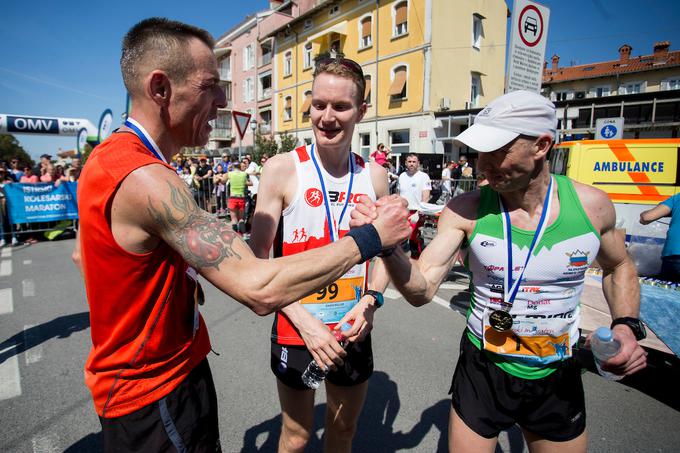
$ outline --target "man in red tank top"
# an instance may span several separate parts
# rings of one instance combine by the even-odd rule
[[[230,226],[197,206],[188,188],[167,163],[184,146],[203,146],[207,143],[218,108],[226,105],[225,95],[220,85],[212,37],[202,29],[166,19],[152,17],[134,26],[124,38],[121,66],[124,81],[131,98],[131,112],[124,126],[94,150],[81,174],[78,195],[81,222],[74,260],[83,273],[90,309],[92,348],[85,367],[85,378],[102,425],[105,451],[220,451],[216,394],[206,356],[210,349],[209,335],[198,309],[202,292],[197,280],[200,275],[259,315],[268,314],[339,278],[351,267],[402,241],[408,233],[403,206],[395,201],[382,212],[386,220],[372,229],[358,229],[336,243],[320,249],[276,260],[258,260]],[[249,285],[241,284],[247,275]]]
[[[367,107],[363,99],[365,81],[361,67],[356,62],[343,58],[321,58],[316,61],[310,113],[315,140],[313,145],[301,147],[289,153],[276,155],[265,164],[261,177],[250,245],[258,257],[266,258],[275,242],[279,221],[283,224],[279,242],[284,256],[295,256],[302,251],[316,248],[332,242],[349,230],[349,211],[357,201],[357,193],[373,199],[387,196],[388,192],[386,170],[374,162],[367,163],[350,151],[354,127],[364,116]],[[277,379],[277,386],[282,409],[282,430],[279,442],[279,452],[303,452],[313,429],[314,401],[315,393],[302,376],[313,359],[322,368],[331,369],[326,378],[327,412],[324,438],[326,451],[350,452],[358,417],[362,408],[373,366],[370,332],[375,311],[382,303],[382,294],[389,280],[379,260],[375,265],[371,283],[366,285],[367,266],[358,266],[318,292],[278,311],[272,330],[271,368]],[[333,335],[346,321],[354,325],[346,334],[350,342],[343,348]]]

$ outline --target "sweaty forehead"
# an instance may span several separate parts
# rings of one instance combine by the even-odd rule
[[[323,98],[333,96],[345,96],[352,98],[356,95],[357,89],[356,84],[351,79],[337,75],[328,73],[321,73],[315,77],[312,88],[312,94],[314,98]]]

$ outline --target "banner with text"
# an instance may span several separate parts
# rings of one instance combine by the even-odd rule
[[[544,6],[528,0],[515,0],[511,21],[511,35],[508,59],[508,71],[506,81],[506,93],[517,90],[524,90],[540,92],[542,81],[544,59],[548,30],[548,25],[550,10]]]
[[[76,195],[77,187],[77,182],[62,182],[57,186],[53,183],[43,183],[27,184],[19,183],[5,184],[4,189],[7,200],[8,215],[10,223],[15,224],[53,221],[74,219],[78,219],[78,211]]]

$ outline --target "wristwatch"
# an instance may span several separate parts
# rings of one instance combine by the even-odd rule
[[[376,308],[379,308],[383,306],[384,302],[384,298],[382,293],[378,291],[372,290],[366,290],[363,295],[368,295],[373,297],[375,301],[376,305]]]
[[[635,336],[638,341],[647,338],[646,330],[641,320],[637,318],[629,317],[622,317],[613,320],[610,327],[612,330],[614,326],[621,324],[627,325],[631,329]]]

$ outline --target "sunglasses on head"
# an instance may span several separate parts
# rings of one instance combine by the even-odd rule
[[[362,78],[364,77],[363,71],[360,65],[356,62],[350,59],[342,57],[325,57],[317,60],[316,65],[317,69],[321,66],[329,64],[334,62],[341,65]]]

